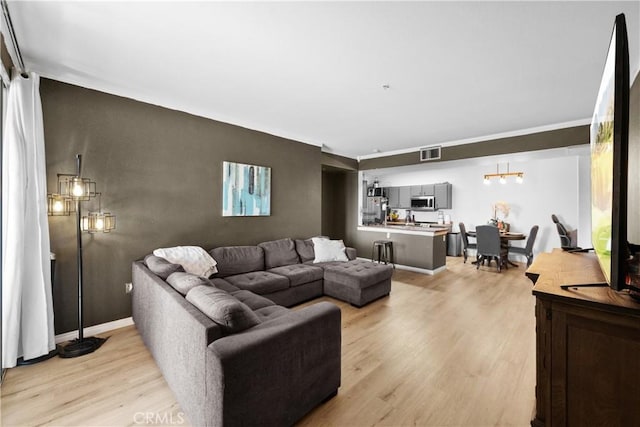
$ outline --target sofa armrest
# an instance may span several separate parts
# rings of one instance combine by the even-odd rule
[[[203,376],[206,366],[205,352],[208,344],[222,336],[220,328],[163,280],[154,274],[141,262],[133,262],[132,271],[133,290],[132,295],[132,315],[136,326],[144,342],[183,410],[189,414],[190,422],[194,425],[205,425],[207,421],[200,413],[200,408],[205,400],[206,383]]]
[[[357,257],[357,250],[354,248],[350,247],[346,247],[346,252],[345,250],[348,259],[351,260],[355,260]]]
[[[337,306],[328,302],[320,302],[286,314],[240,333],[219,339],[209,345],[207,352],[207,389],[212,395],[212,404],[205,409],[210,412],[208,416],[217,425],[291,425],[318,404],[336,392],[340,384],[341,368],[341,312]]]

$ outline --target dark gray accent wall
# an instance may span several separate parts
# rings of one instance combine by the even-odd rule
[[[124,283],[131,281],[131,263],[158,248],[180,245],[195,245],[207,248],[226,245],[248,245],[284,237],[308,237],[321,233],[321,149],[317,147],[180,112],[43,78],[41,84],[49,192],[55,189],[57,173],[74,173],[76,153],[83,154],[83,176],[93,178],[102,194],[102,208],[117,215],[117,230],[108,234],[84,235],[84,297],[85,327],[131,316],[130,296],[124,292]],[[272,194],[271,217],[221,217],[222,164],[224,160],[272,167]],[[51,247],[57,258],[54,298],[56,334],[77,329],[76,259],[75,217],[50,217]],[[98,209],[95,201],[82,205]]]
[[[347,208],[352,202],[351,197],[347,192],[347,183],[350,176],[357,176],[357,172],[334,171],[330,170],[323,170],[322,175],[322,235],[328,236],[333,239],[339,239],[346,240],[347,232]]]
[[[359,166],[357,160],[350,158],[330,153],[322,152],[322,161],[323,169],[348,170],[357,171]]]
[[[351,204],[351,200],[346,192],[347,180],[349,176],[357,176],[358,164],[357,160],[334,154],[322,152],[322,234],[333,239],[346,239],[347,231],[346,208]]]
[[[580,126],[535,133],[474,143],[443,147],[441,151],[441,159],[425,162],[419,161],[419,151],[389,156],[360,160],[359,170],[366,170],[410,165],[423,163],[425,165],[429,163],[505,154],[540,150],[564,147],[589,143],[589,125]]]

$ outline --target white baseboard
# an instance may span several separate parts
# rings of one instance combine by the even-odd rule
[[[429,275],[434,275],[447,270],[447,269],[446,265],[440,267],[436,269],[432,270],[420,268],[415,267],[396,264],[396,268],[410,271]]]
[[[84,336],[91,336],[127,326],[133,325],[134,323],[132,317],[125,318],[109,322],[84,328]],[[57,344],[68,341],[78,338],[78,330],[68,332],[55,336],[55,343]]]
[[[426,269],[410,266],[399,264],[394,264],[397,269],[399,269],[430,275],[434,275],[446,270],[446,265],[433,270]],[[361,257],[356,257],[358,259],[371,262],[376,262],[370,259]]]

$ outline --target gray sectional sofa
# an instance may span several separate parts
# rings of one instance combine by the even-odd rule
[[[208,279],[184,273],[181,266],[151,255],[132,265],[132,311],[135,324],[166,380],[192,424],[202,426],[267,425],[280,426],[293,424],[316,406],[337,393],[341,376],[341,312],[335,304],[323,301],[295,310],[287,308],[326,294],[360,306],[390,293],[392,267],[356,259],[356,251],[347,247],[348,262],[314,263],[314,248],[311,240],[282,239],[253,246],[218,247],[209,252],[217,262],[218,273]]]

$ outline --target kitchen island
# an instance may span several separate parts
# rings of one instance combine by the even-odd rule
[[[394,223],[396,224],[365,225],[357,227],[358,239],[358,253],[363,257],[371,257],[374,240],[393,240],[394,252],[394,263],[404,268],[428,274],[435,274],[446,269],[446,238],[450,228],[442,225],[424,224],[410,224]]]

